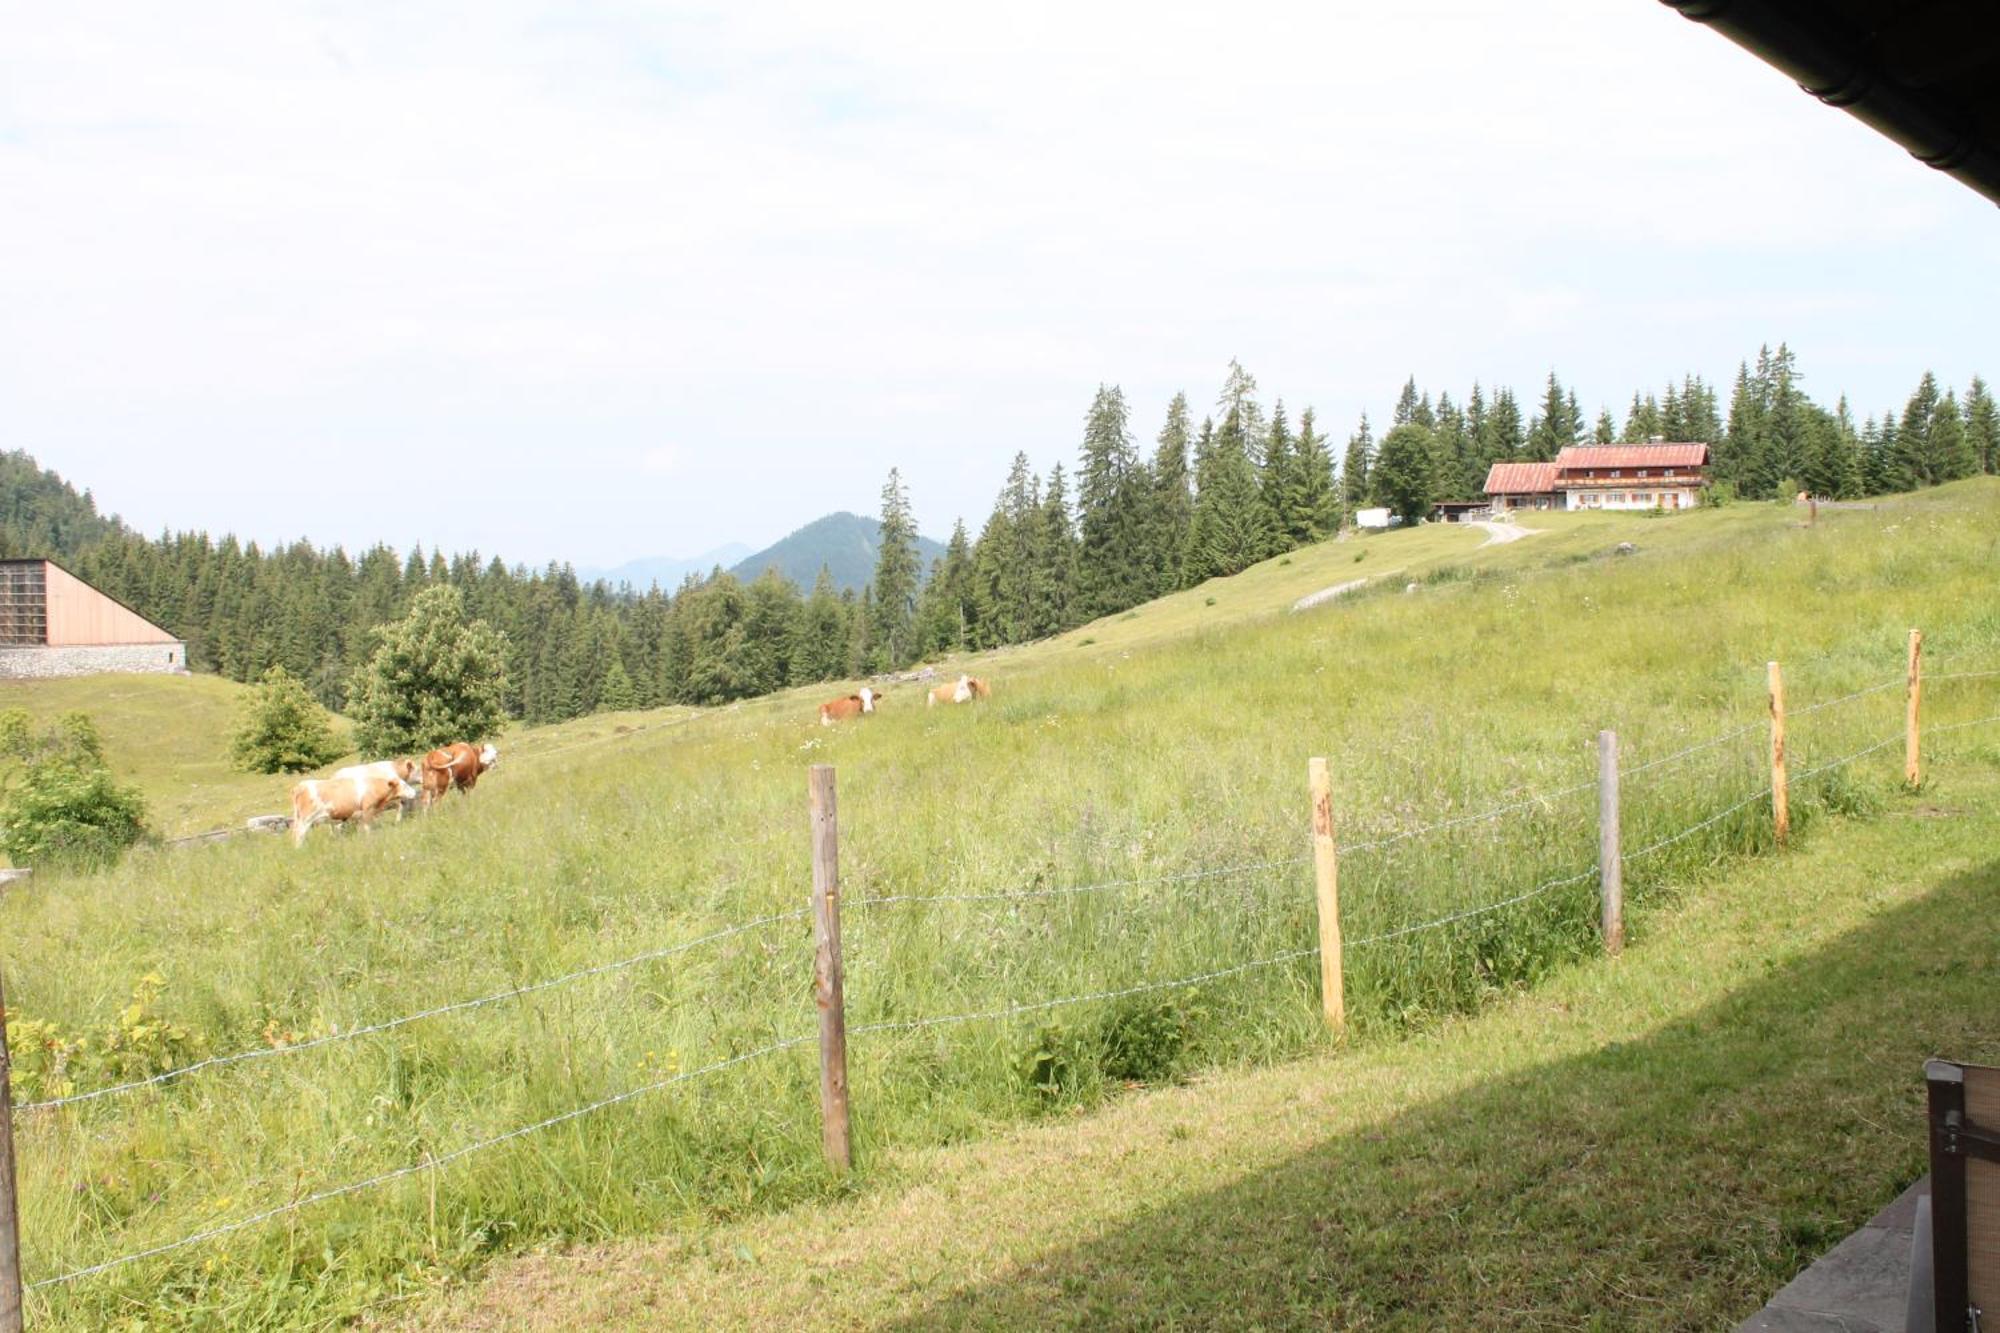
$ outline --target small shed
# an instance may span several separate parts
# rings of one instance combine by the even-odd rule
[[[47,559],[0,559],[0,678],[48,678],[110,673],[186,673],[186,644],[128,607]]]

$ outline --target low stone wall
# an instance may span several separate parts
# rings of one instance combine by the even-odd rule
[[[0,679],[28,679],[68,677],[108,673],[186,674],[186,651],[184,643],[126,645],[0,648]]]

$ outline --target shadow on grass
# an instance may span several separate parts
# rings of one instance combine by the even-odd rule
[[[1679,1328],[1729,1328],[1922,1172],[1922,1060],[1939,1052],[1981,1061],[2000,1057],[2000,937],[1991,914],[2000,886],[1999,861],[1958,877],[1647,1038],[1537,1067],[1385,1122],[1329,1137],[1280,1165],[1225,1188],[1168,1203],[1093,1241],[1053,1252],[1003,1279],[955,1292],[898,1326],[914,1330],[942,1327]]]

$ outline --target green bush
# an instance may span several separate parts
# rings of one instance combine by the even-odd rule
[[[300,772],[317,768],[342,754],[346,748],[335,738],[330,716],[312,697],[303,682],[279,665],[270,667],[245,705],[244,716],[233,739],[232,754],[236,763],[247,771],[259,773]]]
[[[125,850],[146,836],[144,801],[136,789],[119,787],[103,764],[74,753],[52,753],[31,761],[0,807],[0,847],[17,865],[101,867],[116,862]]]
[[[417,595],[404,619],[378,630],[379,645],[373,656],[354,674],[347,708],[355,724],[355,742],[365,754],[378,755],[425,750],[456,741],[480,742],[497,734],[506,722],[505,636],[482,620],[466,620],[462,593],[451,585],[437,585]]]
[[[1101,1069],[1106,1077],[1129,1082],[1163,1082],[1177,1077],[1185,1066],[1192,1038],[1202,1019],[1199,992],[1191,988],[1179,994],[1138,998],[1117,1006],[1105,1020],[1102,1038]]]

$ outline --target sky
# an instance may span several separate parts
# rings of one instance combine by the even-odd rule
[[[36,5],[0,0],[0,447],[26,449],[135,525],[362,547],[377,541],[592,566],[771,540],[831,509],[875,512],[887,470],[900,467],[926,533],[984,521],[1016,450],[1046,467],[1073,459],[1097,384],[1122,385],[1147,448],[1176,390],[1206,410],[1235,357],[1294,415],[1311,405],[1339,447],[1363,410],[1380,421],[1407,377],[1461,399],[1474,379],[1534,397],[1554,367],[1592,415],[1689,371],[1726,383],[1762,342],[1789,341],[1816,398],[1850,394],[1858,416],[1899,407],[1925,368],[1953,386],[2000,373],[1995,207],[1655,0],[1159,5],[432,3]]]

